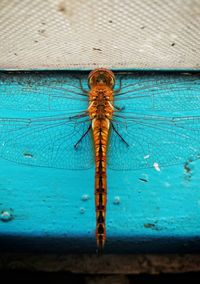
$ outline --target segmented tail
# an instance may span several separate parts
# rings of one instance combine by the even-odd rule
[[[99,256],[102,253],[106,238],[106,227],[105,223],[106,219],[106,207],[107,195],[106,172],[106,149],[107,145],[108,133],[109,129],[106,127],[98,127],[96,130],[94,127],[93,131],[95,146],[96,163],[95,184],[95,193],[96,215],[96,237],[98,252]]]
[[[102,169],[102,159],[101,155],[99,155],[98,168],[96,168],[95,185],[95,191],[96,211],[96,238],[97,242],[98,254],[102,254],[102,253],[106,238],[105,214],[106,210],[106,174]]]

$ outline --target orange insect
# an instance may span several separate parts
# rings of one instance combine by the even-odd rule
[[[106,171],[106,155],[107,145],[110,127],[110,122],[112,118],[114,110],[113,101],[113,89],[115,82],[115,78],[113,72],[103,68],[97,69],[91,72],[88,77],[88,84],[90,88],[89,97],[89,103],[88,112],[89,116],[92,121],[92,128],[95,150],[95,161],[96,165],[95,178],[95,191],[96,213],[96,236],[97,244],[100,254],[102,251],[106,238],[106,228],[105,224],[106,210],[106,196],[107,192]]]

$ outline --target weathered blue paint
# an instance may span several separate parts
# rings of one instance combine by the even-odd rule
[[[24,250],[86,252],[95,252],[95,218],[94,193],[94,167],[87,170],[68,170],[31,166],[14,163],[0,158],[0,250]],[[119,252],[125,253],[134,252],[167,252],[196,251],[200,250],[200,160],[163,168],[159,171],[154,168],[148,169],[125,171],[108,170],[107,234],[106,252],[112,253]],[[28,117],[49,115],[48,112],[35,113],[14,109],[8,110],[9,94],[16,93],[16,98],[22,95],[18,83],[23,82],[33,87],[38,82],[52,86],[64,84],[69,73],[62,72],[20,73],[4,73],[0,76],[0,98],[3,93],[7,95],[7,100],[1,101],[1,117]],[[147,78],[155,78],[155,83],[159,81],[158,74],[146,73]],[[179,75],[164,74],[172,80]],[[193,87],[186,85],[184,92],[191,91]],[[45,106],[47,102],[39,99],[38,103]],[[200,86],[193,91],[200,95]],[[185,77],[180,75],[183,85]],[[192,112],[197,116],[199,110]],[[142,74],[137,79],[142,81]],[[88,77],[85,72],[83,78]],[[165,155],[165,152],[159,154]]]

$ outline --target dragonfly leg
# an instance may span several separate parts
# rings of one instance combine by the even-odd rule
[[[112,122],[111,121],[111,125],[113,129],[115,132],[126,145],[128,148],[129,146],[129,145],[126,141],[120,134],[117,130]]]
[[[118,89],[114,90],[114,94],[116,94],[120,92],[122,87],[122,78],[118,79],[120,80],[120,85]]]
[[[79,78],[78,78],[80,86],[81,89],[83,93],[88,95],[89,90],[84,89],[82,83],[81,79]]]
[[[80,138],[74,146],[75,149],[77,149],[79,144],[80,144],[83,139],[88,133],[91,129],[91,123],[90,125],[86,131]]]
[[[117,111],[121,111],[125,109],[124,105],[123,107],[114,106],[114,107]]]
[[[77,115],[75,115],[68,118],[70,119],[78,119],[83,117],[88,116],[88,111],[85,112]]]

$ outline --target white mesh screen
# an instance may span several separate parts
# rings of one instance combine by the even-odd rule
[[[126,68],[143,68],[152,69],[156,68],[173,69],[200,69],[200,0],[81,0],[0,0],[0,68],[11,69],[64,69],[90,69],[98,67],[102,67],[121,69]]]

